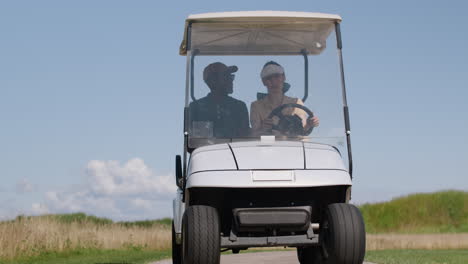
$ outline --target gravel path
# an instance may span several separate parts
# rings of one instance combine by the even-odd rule
[[[221,255],[221,264],[235,264],[239,263],[246,264],[261,264],[265,263],[274,264],[299,264],[296,255],[296,251],[280,251],[276,252],[268,252],[252,253],[248,253],[232,255]],[[172,260],[164,260],[162,261],[154,262],[150,264],[172,264]],[[369,262],[364,262],[364,264],[374,264]]]

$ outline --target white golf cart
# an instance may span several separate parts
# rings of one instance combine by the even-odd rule
[[[173,264],[188,263],[208,264],[220,262],[220,252],[230,250],[234,253],[254,247],[296,247],[299,263],[318,263],[359,264],[363,262],[365,251],[365,227],[360,211],[351,204],[352,166],[349,117],[345,90],[340,29],[341,16],[317,13],[263,11],[198,14],[187,17],[180,54],[187,57],[184,120],[184,151],[182,156],[176,156],[176,181],[178,189],[173,206]],[[297,98],[294,103],[278,104],[267,117],[274,121],[270,129],[254,133],[249,126],[249,113],[251,122],[260,114],[249,107],[255,102],[268,100],[267,90],[260,75],[265,64],[272,61],[284,69],[283,98]],[[222,81],[233,83],[223,99],[215,100],[208,84],[209,74],[217,69],[211,64],[221,62],[230,71],[220,77]],[[320,119],[320,126],[307,127],[299,112],[310,117],[314,115]],[[240,128],[236,122],[246,123],[248,132],[234,133]],[[198,108],[196,115],[193,108]]]

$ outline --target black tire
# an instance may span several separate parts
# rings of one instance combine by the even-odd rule
[[[172,263],[175,264],[181,264],[182,262],[181,255],[182,251],[182,247],[180,244],[176,244],[174,222],[172,222]]]
[[[358,208],[350,204],[339,203],[329,205],[327,211],[324,223],[323,241],[329,257],[325,261],[325,263],[342,264],[362,264],[364,259],[365,253],[366,242],[364,221]]]
[[[198,205],[196,206],[191,206],[186,209],[183,219],[183,247],[182,251],[183,261],[184,264],[220,264],[220,234],[219,217],[216,209],[212,207]]]
[[[308,247],[306,248],[297,248],[297,253],[298,259],[300,264],[319,264],[323,263],[321,261],[322,257],[321,256],[320,247]]]

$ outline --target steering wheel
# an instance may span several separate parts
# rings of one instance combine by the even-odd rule
[[[277,125],[273,125],[272,130],[277,130],[288,136],[306,136],[312,132],[313,126],[306,130],[302,124],[302,120],[297,114],[291,115],[285,115],[281,112],[286,108],[292,107],[293,108],[298,108],[306,112],[310,118],[314,116],[312,111],[303,105],[298,104],[294,103],[287,104],[283,104],[272,110],[268,117],[270,119],[276,116],[280,119]]]

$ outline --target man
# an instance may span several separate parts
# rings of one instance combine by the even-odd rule
[[[267,95],[251,104],[250,123],[251,121],[253,135],[272,134],[272,128],[276,120],[268,117],[272,110],[284,104],[288,104],[292,103],[304,105],[301,99],[289,97],[284,95],[285,89],[285,81],[286,79],[284,70],[282,66],[274,61],[270,61],[264,65],[260,75],[263,83],[269,93]],[[316,117],[312,117],[306,118],[307,114],[302,110],[298,108],[287,108],[282,112],[286,115],[291,115],[289,116],[297,115],[300,119],[303,128],[306,130],[319,125],[319,119]]]
[[[203,79],[211,91],[207,96],[191,103],[189,107],[189,115],[192,125],[192,131],[198,134],[194,130],[200,129],[200,126],[205,127],[201,130],[213,130],[211,135],[205,135],[202,137],[213,136],[217,138],[227,138],[244,137],[248,135],[249,131],[249,122],[248,111],[245,103],[229,96],[233,91],[234,72],[238,70],[237,66],[227,66],[220,62],[216,62],[207,66],[204,70],[203,75]]]

